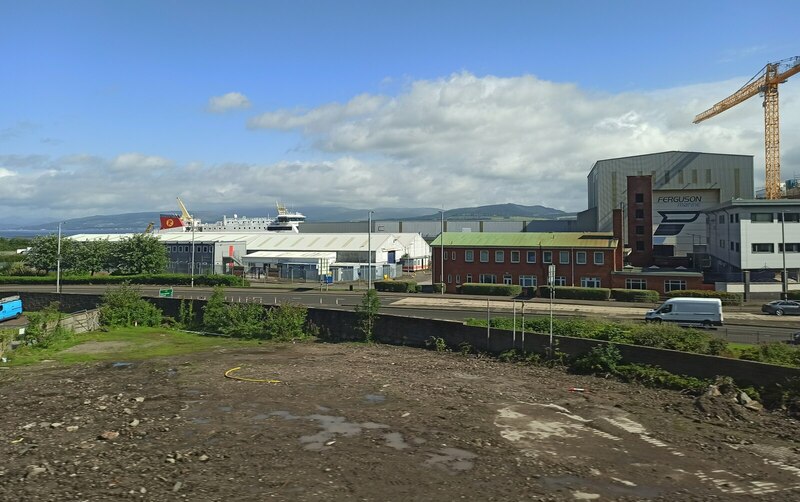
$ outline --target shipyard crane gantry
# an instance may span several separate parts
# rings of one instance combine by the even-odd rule
[[[695,117],[692,123],[696,124],[717,115],[757,94],[761,94],[764,98],[763,105],[765,117],[765,167],[766,171],[765,186],[767,199],[780,199],[780,148],[778,90],[778,85],[785,82],[788,78],[800,72],[800,56],[790,58],[767,64],[748,82],[736,92]]]

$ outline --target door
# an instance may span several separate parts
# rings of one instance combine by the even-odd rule
[[[396,251],[388,251],[388,257],[387,259],[388,263],[392,264],[396,263]]]

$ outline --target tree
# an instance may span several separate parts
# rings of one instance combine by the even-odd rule
[[[25,263],[29,266],[39,271],[49,272],[57,269],[58,236],[52,233],[51,235],[34,237],[31,242],[30,249],[26,255],[25,259]],[[61,238],[61,245],[62,265],[66,265],[74,244],[73,240]]]
[[[141,297],[140,291],[125,283],[119,287],[107,290],[103,297],[100,308],[100,321],[103,325],[112,327],[123,326],[157,326],[161,325],[162,313],[157,307]]]
[[[365,341],[370,342],[374,341],[374,324],[378,317],[377,314],[381,305],[377,292],[373,289],[369,289],[363,296],[360,304],[356,305],[355,310],[358,317],[358,321],[357,330],[361,332],[364,336]]]
[[[89,273],[91,276],[100,271],[109,269],[112,255],[112,243],[107,240],[94,240],[96,241],[76,242],[70,255],[69,267],[73,272]]]
[[[168,262],[167,252],[165,247],[156,236],[136,234],[128,238],[124,238],[114,246],[112,251],[113,265],[123,275],[139,274],[158,274],[164,271]]]

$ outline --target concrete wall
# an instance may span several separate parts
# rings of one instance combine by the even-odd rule
[[[382,343],[425,348],[434,338],[442,338],[451,349],[458,350],[462,344],[468,344],[473,349],[497,354],[514,348],[530,352],[543,352],[549,345],[549,335],[527,333],[523,340],[521,334],[503,330],[493,330],[487,335],[486,328],[467,326],[459,322],[387,315],[380,315],[375,325],[376,339]],[[766,385],[778,383],[783,384],[789,378],[800,378],[800,369],[776,366],[754,362],[644,347],[617,344],[624,361],[658,366],[669,372],[703,378],[712,378],[718,375],[732,376],[740,385]],[[327,309],[309,308],[308,319],[320,328],[323,339],[330,341],[357,340],[357,317],[353,312]],[[559,350],[571,356],[583,354],[592,348],[607,343],[602,341],[564,337],[556,337]],[[26,309],[35,310],[35,306],[43,306],[59,299],[58,294],[6,291],[0,291],[0,296],[17,293],[21,296]],[[100,296],[64,294],[59,296],[63,305],[79,305],[81,309],[87,309],[99,302]],[[178,317],[181,300],[165,298],[146,298],[163,310],[166,316]],[[193,302],[195,315],[199,318],[202,314],[203,300],[185,300]]]

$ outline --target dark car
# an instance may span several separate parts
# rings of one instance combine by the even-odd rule
[[[765,313],[781,316],[782,315],[800,315],[800,303],[788,300],[776,300],[763,305],[761,310]]]

